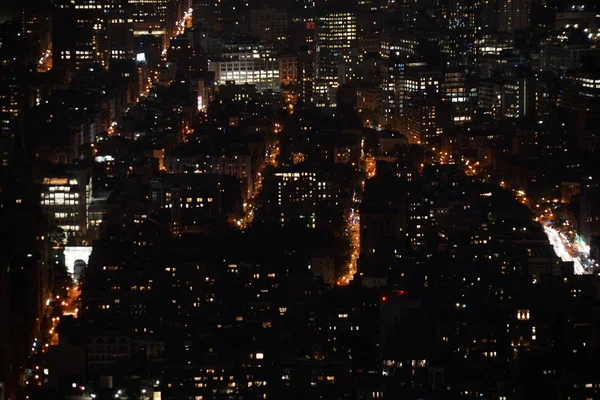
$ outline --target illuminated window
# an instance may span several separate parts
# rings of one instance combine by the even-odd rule
[[[528,310],[518,310],[517,315],[517,319],[520,320],[529,320],[530,318],[530,311]]]

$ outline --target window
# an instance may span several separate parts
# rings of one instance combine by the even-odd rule
[[[517,319],[520,320],[529,320],[530,318],[530,311],[528,310],[518,310],[517,315]]]

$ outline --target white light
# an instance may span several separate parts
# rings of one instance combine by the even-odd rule
[[[544,225],[544,230],[546,234],[551,245],[552,245],[557,256],[566,262],[572,261],[574,265],[574,273],[578,275],[584,274],[584,269],[579,258],[574,258],[569,254],[565,240],[555,229],[547,225]]]

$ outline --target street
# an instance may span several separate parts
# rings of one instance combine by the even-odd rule
[[[572,256],[572,251],[570,250],[570,246],[565,237],[560,234],[557,230],[551,227],[547,222],[543,224],[544,231],[549,241],[552,245],[557,256],[564,261],[572,261],[574,264],[574,274],[581,275],[585,273],[585,270],[580,256]]]

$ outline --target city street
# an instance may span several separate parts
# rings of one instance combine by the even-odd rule
[[[357,270],[357,261],[360,251],[360,218],[357,210],[352,210],[347,222],[347,235],[350,240],[352,249],[346,272],[347,273],[338,280],[338,285],[345,285],[349,284]]]
[[[572,256],[573,252],[570,248],[570,246],[564,235],[562,235],[555,229],[550,226],[549,223],[543,223],[543,227],[547,237],[549,241],[552,245],[557,256],[561,258],[564,261],[572,261],[574,264],[574,273],[578,275],[586,274],[581,257],[580,255]]]

